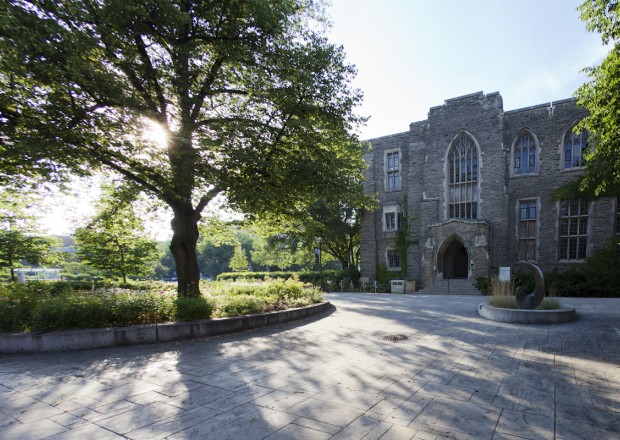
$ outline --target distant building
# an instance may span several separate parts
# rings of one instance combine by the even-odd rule
[[[381,205],[373,212],[366,212],[362,220],[361,255],[361,276],[374,280],[380,265],[391,271],[406,269],[406,278],[418,280],[418,285],[428,286],[445,279],[466,278],[472,281],[481,276],[488,276],[498,268],[524,261],[537,262],[544,270],[561,269],[582,262],[594,251],[602,247],[619,229],[619,208],[617,199],[551,201],[552,191],[578,176],[583,171],[587,134],[573,134],[572,127],[588,113],[571,99],[504,112],[501,94],[480,92],[447,100],[443,105],[430,108],[427,120],[411,123],[408,131],[370,140],[373,150],[364,156],[369,166],[364,190],[377,193]],[[404,267],[402,255],[397,251],[396,240],[403,227],[403,214],[412,218]]]

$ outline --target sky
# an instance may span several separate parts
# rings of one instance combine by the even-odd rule
[[[426,119],[430,107],[440,105],[447,99],[480,91],[487,93],[498,92],[502,95],[505,111],[570,98],[587,77],[581,69],[601,63],[608,49],[602,45],[599,35],[587,32],[577,10],[580,0],[332,0],[327,10],[333,25],[328,35],[330,41],[343,46],[349,62],[357,66],[358,74],[352,85],[362,90],[365,98],[357,113],[371,118],[359,133],[361,140],[408,131],[409,123]],[[97,197],[85,181],[79,187],[77,196],[49,200],[44,226],[51,234],[66,234],[73,230],[72,222],[93,211],[88,207]],[[169,221],[164,214],[158,223],[149,225],[158,239],[170,238]]]
[[[353,84],[364,92],[364,103],[358,110],[359,114],[371,117],[366,126],[360,131],[360,138],[367,139],[407,131],[410,123],[426,119],[430,107],[440,105],[447,99],[480,91],[487,93],[498,92],[502,95],[505,111],[572,97],[576,89],[588,79],[582,68],[599,64],[607,52],[598,34],[587,32],[577,10],[582,1],[569,0],[332,0],[332,5],[328,9],[334,25],[329,35],[330,41],[343,46],[349,62],[357,66],[358,74]]]

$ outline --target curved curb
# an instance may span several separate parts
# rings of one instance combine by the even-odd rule
[[[511,323],[536,324],[553,324],[564,323],[572,321],[576,318],[576,309],[572,307],[566,307],[556,310],[533,310],[515,309],[497,308],[481,302],[478,307],[478,311],[479,315],[487,319],[500,322]]]
[[[155,343],[214,336],[254,329],[267,326],[285,323],[324,313],[330,308],[331,303],[328,301],[302,308],[291,309],[260,314],[186,322],[180,322],[111,328],[102,328],[13,334],[0,334],[0,354],[55,352],[130,345]]]

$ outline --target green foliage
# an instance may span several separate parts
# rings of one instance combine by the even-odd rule
[[[40,197],[24,189],[18,190],[14,188],[7,187],[0,190],[0,268],[6,268],[10,270],[11,281],[15,281],[15,269],[23,266],[22,260],[32,265],[59,263],[62,259],[60,254],[53,249],[60,246],[59,240],[55,238],[42,236],[37,234],[35,218],[27,212],[30,208],[40,202]]]
[[[174,214],[172,247],[179,279],[179,294],[198,295],[198,275],[195,248],[198,238],[197,223],[206,205],[224,191],[231,206],[256,215],[278,212],[297,214],[328,193],[344,194],[351,180],[363,177],[362,146],[353,133],[364,120],[352,112],[361,101],[361,92],[350,87],[356,69],[346,63],[342,47],[329,43],[319,22],[325,22],[320,2],[297,0],[222,2],[195,0],[180,4],[175,0],[113,1],[100,2],[35,0],[28,2],[2,1],[0,7],[0,136],[11,141],[3,143],[0,182],[39,179],[58,181],[70,174],[86,175],[103,168],[116,172],[171,208]],[[163,143],[144,137],[144,130],[155,125],[168,137]]]
[[[546,297],[620,297],[620,256],[616,240],[612,240],[606,247],[596,252],[583,263],[562,271],[556,269],[545,273]],[[523,285],[529,293],[535,289],[535,280],[530,274],[525,272],[513,272],[512,279],[515,288]],[[476,281],[477,286],[484,294],[490,294],[493,277],[479,277]]]
[[[293,212],[274,214],[264,217],[253,225],[263,236],[269,245],[267,253],[281,257],[281,249],[288,249],[291,255],[303,247],[307,256],[311,256],[315,247],[318,247],[317,238],[322,238],[321,248],[323,258],[330,256],[339,262],[343,269],[359,266],[361,231],[361,214],[364,209],[374,209],[376,203],[374,195],[363,194],[363,185],[355,178],[349,180],[349,185],[341,192],[330,190],[306,209]],[[278,264],[276,259],[273,265],[282,268],[283,264]]]
[[[84,263],[100,269],[113,276],[121,277],[126,284],[128,275],[147,275],[152,273],[154,264],[158,260],[159,253],[156,242],[145,237],[144,222],[135,214],[130,201],[118,196],[118,192],[109,186],[104,188],[104,193],[97,206],[96,214],[88,226],[76,229],[74,236],[78,251],[77,253]]]
[[[230,281],[241,280],[252,281],[250,280],[263,281],[281,279],[285,280],[290,279],[297,279],[305,283],[309,283],[318,286],[321,284],[321,274],[319,271],[305,272],[294,272],[277,271],[273,272],[248,272],[238,273],[234,272],[222,273],[217,276],[217,281]],[[322,275],[322,279],[324,284],[329,281],[334,286],[338,286],[343,279],[346,285],[352,280],[357,284],[359,281],[359,272],[355,269],[349,269],[345,271],[333,270],[323,270]]]
[[[28,235],[20,231],[10,230],[0,230],[0,267],[7,268],[11,271],[11,279],[15,282],[14,269],[22,266],[22,259],[33,265],[46,264],[52,264],[61,260],[59,253],[53,249],[59,245],[59,241],[53,237],[49,237]]]
[[[620,102],[617,98],[620,94],[620,20],[617,0],[586,0],[580,7],[581,19],[586,22],[588,30],[601,33],[602,42],[613,46],[600,66],[585,68],[591,80],[576,91],[577,103],[589,111],[589,115],[578,124],[577,131],[587,130],[590,134],[590,152],[587,157],[585,172],[581,180],[581,189],[587,194],[616,196],[620,195],[620,155],[617,150],[620,143]]]
[[[177,297],[175,301],[176,311],[174,315],[176,321],[187,321],[208,319],[212,317],[214,306],[214,302],[206,297],[203,296],[199,297]]]
[[[104,272],[81,262],[66,262],[62,264],[61,276],[64,280],[71,281],[100,281],[104,280],[105,276]]]
[[[577,297],[620,297],[620,258],[617,241],[613,240],[604,248],[596,252],[582,264],[563,271],[554,270],[547,274],[546,281],[548,288],[553,288],[560,296]]]
[[[36,282],[0,284],[0,332],[13,332],[123,326],[178,321],[188,321],[219,316],[232,316],[304,306],[323,301],[322,293],[317,289],[295,280],[280,280],[266,283],[210,283],[207,288],[209,296],[195,297],[178,297],[170,284],[151,282],[134,283],[123,287],[97,287],[78,283],[60,282]]]
[[[213,295],[216,303],[213,316],[220,317],[253,314],[285,309],[292,307],[300,307],[323,301],[323,296],[319,289],[306,285],[302,282],[292,279],[278,280],[262,283],[217,284],[211,287],[209,294]]]
[[[480,291],[482,293],[486,295],[490,295],[490,285],[491,277],[477,277],[476,280],[476,286]]]
[[[245,252],[239,244],[235,249],[233,256],[229,262],[229,266],[233,272],[240,272],[247,271],[249,268],[248,260]]]
[[[489,305],[499,308],[514,309],[519,309],[519,307],[515,296],[492,296],[489,300]],[[533,310],[556,310],[561,309],[561,304],[557,298],[544,298],[540,305],[539,305]]]

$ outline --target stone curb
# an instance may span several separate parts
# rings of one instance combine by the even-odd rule
[[[487,319],[500,322],[511,323],[536,324],[551,324],[564,323],[572,321],[576,318],[576,309],[571,307],[566,307],[556,310],[529,310],[515,309],[497,308],[481,302],[478,307],[478,311],[479,315]]]
[[[164,342],[213,336],[249,330],[271,325],[280,324],[324,313],[330,308],[331,303],[328,301],[306,307],[245,316],[186,322],[180,322],[112,328],[103,328],[11,334],[5,333],[0,335],[0,354],[52,352],[77,350]]]

